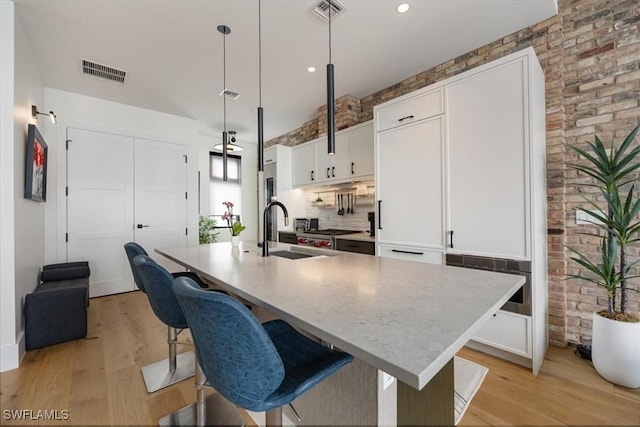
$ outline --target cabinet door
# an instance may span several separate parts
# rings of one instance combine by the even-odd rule
[[[275,163],[276,161],[277,154],[275,145],[269,148],[264,150],[264,154],[263,157],[264,164]]]
[[[524,259],[529,255],[527,250],[528,230],[528,169],[526,115],[525,63],[519,59],[459,81],[447,87],[448,155],[448,230],[453,232],[453,247],[447,251],[495,257]]]
[[[343,180],[349,178],[350,176],[351,155],[350,150],[351,131],[347,131],[336,135],[336,151],[335,155],[331,156],[333,161],[331,173],[332,179],[339,180]],[[326,153],[326,147],[323,147],[325,151]]]
[[[348,165],[349,169],[349,176],[354,177],[372,176],[374,173],[374,159],[373,148],[374,144],[373,123],[370,123],[369,125],[353,130],[350,135],[351,163]]]
[[[317,182],[326,182],[332,180],[332,171],[335,176],[335,170],[332,170],[333,164],[333,157],[338,154],[330,155],[327,152],[327,137],[322,137],[316,141],[316,147],[317,169],[318,172],[317,177]],[[336,151],[339,152],[338,148],[336,142]]]
[[[292,148],[292,186],[301,186],[311,184],[317,182],[316,165],[316,147],[315,142],[310,142]]]
[[[443,248],[443,183],[442,179],[443,149],[443,117],[439,116],[377,134],[376,149],[377,166],[376,173],[376,191],[378,195],[378,210],[376,219],[378,223],[378,242],[399,244],[420,245],[435,248]]]

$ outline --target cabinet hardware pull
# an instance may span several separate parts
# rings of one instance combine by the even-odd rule
[[[311,174],[311,179],[312,181],[316,180],[314,178],[314,172],[312,169]]]
[[[331,168],[327,167],[327,172],[326,170],[327,178],[330,178],[330,172],[329,174],[330,169]]]
[[[418,255],[424,255],[424,252],[408,251],[402,250],[392,249],[392,252],[407,254]]]
[[[137,224],[137,228],[139,229],[144,228],[148,228],[149,226],[150,225]]]
[[[332,177],[335,177],[335,167],[334,165],[331,169],[331,173]]]
[[[454,231],[452,230],[449,231],[450,242],[449,247],[452,248],[454,247],[453,242],[453,235]]]
[[[382,229],[381,222],[381,208],[382,200],[378,200],[378,229],[380,230]]]
[[[273,161],[272,159],[268,159],[264,162],[267,163],[269,163]]]
[[[407,119],[413,119],[414,117],[414,115],[410,115],[408,116],[403,117],[397,120],[400,122],[401,122]]]
[[[352,174],[356,173],[354,171],[354,167],[355,163],[353,161],[351,164],[351,174]]]

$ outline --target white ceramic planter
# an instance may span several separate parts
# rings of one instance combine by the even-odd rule
[[[605,318],[593,312],[592,339],[592,359],[594,367],[603,378],[615,384],[630,388],[640,388],[640,323],[633,323],[617,321]]]
[[[231,236],[231,241],[232,247],[238,247],[240,242],[240,236]]]

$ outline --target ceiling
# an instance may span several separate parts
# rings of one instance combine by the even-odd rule
[[[45,86],[194,119],[203,123],[207,134],[219,135],[223,127],[223,99],[219,95],[223,88],[223,37],[215,28],[222,24],[229,26],[232,32],[226,37],[226,87],[241,94],[236,101],[227,100],[227,130],[237,130],[238,143],[255,144],[257,139],[256,112],[258,102],[258,0],[16,0],[17,14],[25,30]],[[332,18],[332,61],[335,65],[335,97],[349,94],[361,98],[429,68],[554,15],[557,11],[556,0],[408,0],[411,7],[406,14],[398,14],[395,9],[401,0],[339,0],[345,7],[344,13]],[[326,67],[329,53],[328,24],[310,11],[318,0],[262,0],[262,104],[264,108],[265,141],[296,128],[314,117],[317,108],[326,103]],[[125,85],[82,75],[81,58],[127,71]],[[309,65],[318,68],[315,73],[307,72]]]

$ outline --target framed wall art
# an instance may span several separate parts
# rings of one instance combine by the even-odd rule
[[[42,136],[37,129],[35,125],[29,124],[28,131],[26,153],[25,182],[25,193],[24,197],[35,201],[46,202],[47,166],[47,162],[48,148]]]

